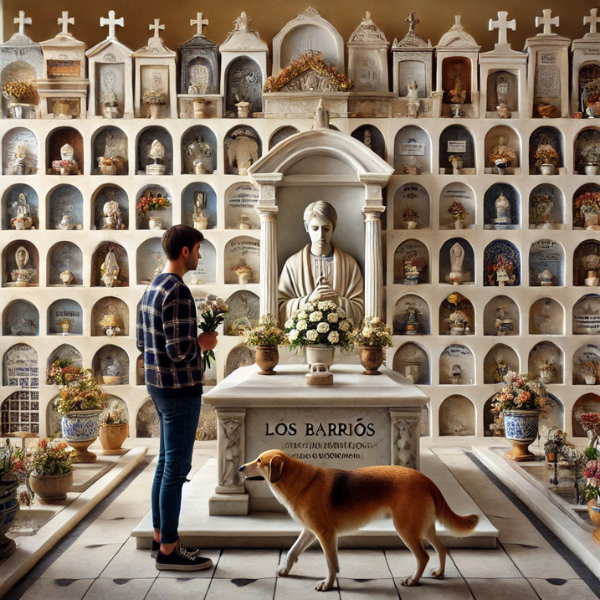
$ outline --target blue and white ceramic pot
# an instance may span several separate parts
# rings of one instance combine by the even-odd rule
[[[17,497],[17,492],[18,482],[0,482],[0,562],[13,554],[16,549],[16,543],[5,535],[17,518],[19,510],[19,501]]]
[[[538,431],[538,426],[540,410],[508,410],[503,412],[504,417],[505,437],[510,441],[513,446],[513,450],[505,453],[504,457],[505,459],[519,462],[535,460],[535,456],[529,451],[528,446],[537,439]]]
[[[75,452],[73,460],[74,463],[85,463],[96,462],[97,456],[93,453],[88,451],[88,447],[97,439],[99,432],[99,420],[100,410],[88,410],[72,412],[62,416],[61,429],[63,439],[73,448]]]

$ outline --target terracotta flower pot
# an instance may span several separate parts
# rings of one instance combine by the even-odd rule
[[[383,362],[383,349],[379,346],[360,346],[359,353],[361,364],[365,369],[363,374],[368,375],[382,375],[378,370]]]
[[[122,424],[102,424],[99,428],[99,437],[103,450],[103,455],[117,455],[127,453],[126,449],[120,448],[129,435],[129,423],[124,423]]]
[[[596,528],[592,535],[594,540],[596,544],[600,545],[600,506],[597,505],[595,500],[593,498],[587,502],[588,511],[590,519],[592,523]]]
[[[528,446],[537,438],[540,410],[512,410],[504,412],[505,437],[510,441],[513,446],[512,451],[505,452],[504,459],[519,462],[535,460],[535,455],[530,452]]]
[[[51,504],[65,500],[73,484],[73,469],[69,473],[57,475],[39,475],[32,473],[30,477],[30,485],[37,498],[43,504]]]
[[[256,364],[261,368],[260,374],[267,375],[273,375],[278,374],[274,371],[274,367],[278,364],[279,359],[278,348],[277,346],[257,346],[255,357]]]

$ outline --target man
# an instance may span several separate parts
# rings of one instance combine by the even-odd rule
[[[197,268],[199,247],[204,238],[199,231],[184,225],[170,227],[163,235],[162,246],[168,261],[164,271],[156,276],[143,296],[137,322],[137,348],[144,353],[145,383],[158,413],[160,424],[160,452],[152,489],[152,508],[154,535],[152,547],[156,557],[157,570],[195,571],[210,568],[213,562],[199,555],[199,549],[181,547],[177,531],[181,502],[181,489],[191,468],[192,453],[201,405],[202,385],[201,352],[216,347],[216,333],[204,334],[196,338],[197,324],[195,303],[192,294],[182,279],[186,272]]]
[[[357,327],[364,316],[364,282],[358,263],[354,258],[331,243],[331,239],[337,223],[337,213],[332,205],[323,201],[317,201],[310,204],[304,211],[304,225],[312,242],[286,260],[280,277],[278,295],[280,318],[282,322],[287,321],[306,301],[323,300],[331,300],[343,309]]]

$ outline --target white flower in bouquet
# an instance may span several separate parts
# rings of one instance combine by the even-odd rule
[[[330,329],[328,323],[324,322],[320,322],[317,326],[317,332],[323,334],[323,333],[327,333]]]
[[[310,312],[315,308],[311,302],[308,302],[303,305],[302,304],[301,310],[306,312]]]
[[[366,339],[370,339],[372,335],[372,330],[368,328],[364,328],[362,332],[362,334]]]
[[[307,340],[313,342],[318,340],[318,334],[316,330],[309,330],[308,332],[307,330],[306,336]]]
[[[338,314],[336,313],[330,313],[327,315],[327,319],[329,323],[337,323],[339,320]]]
[[[337,311],[340,318],[344,319],[346,318],[346,314],[344,310],[343,310],[340,306]]]
[[[304,331],[307,329],[308,325],[306,320],[299,320],[296,326],[297,330],[300,331]]]
[[[335,344],[339,342],[339,334],[337,331],[334,331],[330,332],[327,338],[330,344]]]
[[[350,330],[351,328],[350,322],[347,320],[343,320],[339,322],[339,329],[342,331],[346,332]]]
[[[292,329],[288,334],[288,335],[290,342],[296,341],[299,335],[299,331],[295,329]]]
[[[284,326],[286,329],[290,329],[294,327],[294,320],[292,319],[290,319],[285,322]]]
[[[307,320],[308,318],[308,313],[304,311],[301,311],[297,313],[296,316],[299,320]]]
[[[315,322],[317,323],[322,320],[324,314],[320,311],[314,311],[309,315],[309,319],[311,322]]]

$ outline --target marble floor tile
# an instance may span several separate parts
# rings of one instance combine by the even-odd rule
[[[199,571],[192,571],[183,573],[175,571],[159,571],[159,578],[179,578],[183,576],[187,578],[191,578],[208,579],[212,578],[220,558],[221,551],[217,549],[206,549],[208,550],[201,549],[200,554],[202,556],[211,559],[214,565],[210,568]]]
[[[55,579],[64,578],[76,579],[97,578],[121,548],[123,544],[93,545],[80,545],[74,544],[58,557],[58,558],[41,576],[41,578]]]
[[[122,547],[102,573],[102,577],[114,579],[135,578],[153,578],[157,577],[159,572],[155,566],[155,559],[151,558],[149,550],[145,549],[136,549],[136,542],[134,538],[130,538]]]
[[[65,579],[52,580],[44,579],[39,579],[29,588],[21,598],[21,600],[81,600],[84,596],[94,581],[93,579]]]
[[[101,544],[124,544],[129,538],[132,531],[139,522],[138,518],[116,519],[101,519],[97,520],[93,523],[85,530],[77,541],[79,545],[85,542],[86,545]]]
[[[370,579],[393,578],[389,568],[383,550],[347,550],[340,550],[338,553],[338,559],[340,570],[337,576],[352,579]]]
[[[529,580],[541,600],[563,600],[567,599],[580,600],[596,600],[598,598],[585,582],[580,579],[567,580],[561,579],[545,579],[531,578]]]
[[[245,600],[268,600],[274,597],[276,578],[264,579],[246,579],[240,578],[231,580],[227,579],[212,579],[205,600],[233,600],[237,598]]]
[[[372,600],[375,598],[378,600],[398,600],[399,596],[394,579],[388,578],[379,579],[381,578],[368,579],[356,578],[350,579],[341,577],[337,579],[340,592],[341,600]]]
[[[100,578],[95,580],[85,596],[85,600],[144,600],[153,583],[154,579],[118,579]]]
[[[523,578],[519,579],[467,579],[467,583],[476,600],[505,600],[509,599],[520,600],[538,600],[538,596],[527,579]]]
[[[276,572],[279,561],[280,551],[272,549],[264,550],[240,550],[226,549],[222,551],[220,559],[214,575],[215,578],[228,579],[250,579],[273,578],[276,576]]]
[[[144,600],[164,600],[170,598],[181,600],[203,600],[210,585],[210,579],[203,579],[190,577],[190,573],[184,573],[180,572],[177,578],[159,578],[153,581],[152,586]]]
[[[405,578],[413,574],[416,568],[416,560],[413,554],[408,550],[397,549],[399,550],[386,550],[385,553],[390,570],[394,577]],[[428,549],[430,559],[423,575],[424,578],[432,578],[431,571],[439,567],[437,555],[434,550]],[[446,558],[445,574],[446,578],[462,577],[461,576],[449,554]]]
[[[294,576],[292,575],[288,577],[277,577],[274,600],[324,600],[339,600],[339,590],[336,582],[336,589],[328,591],[324,597],[323,592],[317,591],[315,588],[318,582],[322,580],[322,577],[318,577]]]
[[[150,498],[147,502],[123,500],[119,499],[109,505],[105,511],[100,516],[100,520],[109,519],[114,519],[118,518],[127,519],[140,519],[145,516],[145,515],[151,507]]]
[[[524,577],[531,578],[552,578],[575,579],[579,577],[573,569],[550,545],[546,545],[536,548],[526,547],[522,545],[511,543],[504,543],[503,548],[512,560],[518,567]]]
[[[422,585],[416,586],[401,586],[402,578],[396,578],[395,582],[400,593],[401,600],[473,600],[473,596],[464,579],[460,578],[451,578],[443,580],[433,579],[426,579],[422,580]]]
[[[451,556],[456,566],[462,577],[467,578],[523,578],[522,574],[509,557],[502,549],[485,549],[481,550],[465,549],[452,549]]]

